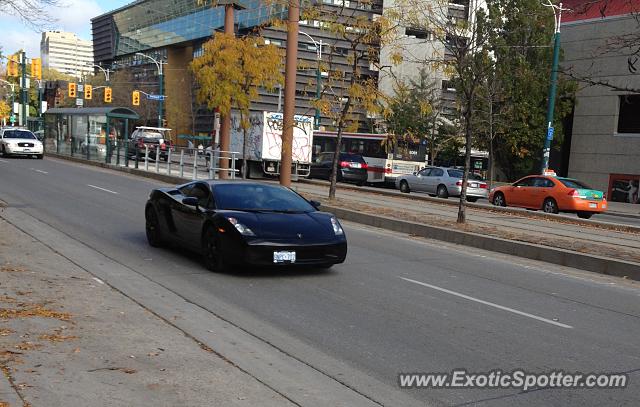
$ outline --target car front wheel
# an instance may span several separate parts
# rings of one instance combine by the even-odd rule
[[[222,255],[219,250],[218,237],[215,230],[212,226],[208,226],[202,236],[202,252],[204,264],[207,269],[217,272],[221,272],[225,269]]]
[[[503,194],[499,192],[497,193],[496,193],[493,199],[493,204],[496,206],[506,207],[506,200]]]
[[[153,247],[160,247],[162,244],[162,237],[159,223],[159,219],[156,210],[152,207],[148,207],[145,213],[146,225],[146,234],[149,245]]]
[[[400,183],[400,191],[403,193],[408,193],[410,192],[410,188],[408,183],[406,180],[402,180]]]

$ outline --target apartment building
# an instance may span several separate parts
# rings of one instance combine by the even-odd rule
[[[93,73],[93,48],[92,41],[79,38],[75,33],[56,31],[48,31],[42,33],[41,43],[40,46],[43,69],[54,69],[62,73],[68,74],[80,78],[84,75]]]

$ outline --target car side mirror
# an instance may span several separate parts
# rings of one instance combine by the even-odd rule
[[[189,206],[193,206],[197,207],[199,202],[197,197],[186,197],[182,199],[182,203]]]
[[[311,200],[309,202],[315,209],[319,209],[321,205],[321,203],[319,201]]]
[[[413,173],[414,176],[418,175],[418,174],[415,170]]]

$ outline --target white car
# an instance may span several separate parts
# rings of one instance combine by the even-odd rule
[[[14,155],[33,156],[39,159],[43,158],[44,151],[43,144],[32,132],[26,129],[8,127],[0,129],[0,151],[4,157]]]

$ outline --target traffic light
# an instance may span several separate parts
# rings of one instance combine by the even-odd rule
[[[31,74],[33,78],[40,80],[42,79],[42,63],[41,58],[33,58],[31,61]]]
[[[140,104],[140,92],[138,91],[133,91],[132,96],[132,104],[135,106],[139,106]]]
[[[77,90],[76,83],[69,83],[68,86],[68,96],[71,98],[76,98],[77,94]]]
[[[92,98],[92,85],[85,84],[84,87],[84,99],[89,100],[93,99]]]
[[[7,71],[7,75],[11,77],[18,77],[19,75],[19,64],[17,55],[10,55],[8,58]]]
[[[112,101],[112,88],[108,87],[105,87],[104,96],[104,102],[107,103],[111,103]]]

